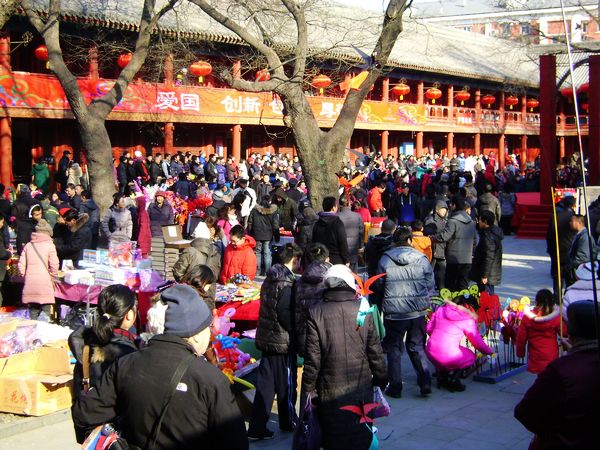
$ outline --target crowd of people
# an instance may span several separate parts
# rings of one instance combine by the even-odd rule
[[[24,277],[23,303],[29,304],[31,317],[50,316],[54,299],[52,282],[62,261],[79,262],[83,249],[132,241],[148,256],[152,238],[162,237],[162,226],[178,223],[188,230],[191,246],[182,251],[172,273],[176,283],[157,296],[161,324],[145,345],[131,330],[137,310],[133,295],[123,286],[109,286],[100,295],[97,321],[92,328],[79,330],[71,338],[71,348],[78,361],[73,416],[79,442],[95,427],[121,416],[119,426],[130,443],[144,448],[152,439],[159,448],[247,448],[249,440],[271,439],[275,433],[267,427],[273,402],[277,396],[279,427],[283,432],[294,431],[298,422],[296,404],[304,405],[316,395],[324,449],[369,448],[374,432],[343,406],[370,403],[376,385],[390,398],[401,398],[404,386],[401,363],[403,351],[408,352],[422,397],[431,395],[434,378],[439,387],[456,393],[466,389],[461,380],[476,364],[477,354],[462,344],[464,336],[480,354],[493,353],[480,336],[476,321],[477,301],[464,291],[474,284],[492,296],[502,281],[502,239],[512,233],[517,192],[539,189],[539,169],[520,167],[518,157],[510,157],[501,170],[492,151],[487,156],[388,156],[372,153],[340,165],[340,193],[324,198],[321,205],[311,205],[298,157],[254,154],[240,161],[211,154],[143,155],[139,152],[122,156],[115,166],[116,191],[111,207],[102,215],[81,175],[68,177],[75,172],[68,151],[60,161],[57,191],[51,193],[40,168],[33,171],[31,185],[19,185],[15,194],[0,187],[0,259],[10,257],[8,226],[16,236],[19,271]],[[248,431],[226,378],[219,375],[210,342],[216,283],[226,283],[241,276],[250,280],[263,276],[255,346],[262,351]],[[538,292],[535,307],[519,341],[519,355],[539,342],[530,335],[539,323],[551,323],[546,339],[556,343],[556,353],[531,350],[532,371],[543,372],[558,354],[554,297]],[[579,269],[596,257],[581,255],[588,244],[578,215],[568,213],[571,200],[566,199],[559,221],[559,239],[567,222],[573,240],[562,243],[560,260],[573,289],[586,278]],[[375,281],[368,299],[372,313],[364,313],[357,293],[359,287],[353,274],[363,267]],[[432,297],[444,289],[461,293],[429,315]],[[589,337],[588,323],[568,321],[576,336]],[[296,377],[297,357],[303,358],[304,368],[299,392]],[[518,411],[535,408],[532,394]],[[142,381],[131,374],[152,373]],[[281,246],[283,235],[295,241]]]

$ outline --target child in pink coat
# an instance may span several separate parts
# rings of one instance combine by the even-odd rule
[[[465,336],[475,348],[482,353],[489,354],[494,353],[483,340],[478,330],[476,322],[477,314],[473,311],[479,308],[476,299],[472,297],[459,296],[454,299],[456,303],[448,302],[437,310],[433,315],[427,325],[426,332],[430,335],[425,350],[428,357],[437,369],[438,379],[438,387],[444,387],[451,391],[464,391],[465,387],[459,380],[460,372],[474,364],[477,358],[474,352],[460,345]]]

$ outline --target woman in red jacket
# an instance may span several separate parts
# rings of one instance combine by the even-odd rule
[[[238,274],[246,275],[251,280],[255,279],[257,267],[257,260],[254,251],[256,244],[255,239],[250,236],[244,235],[244,228],[240,225],[234,225],[230,231],[230,243],[225,249],[219,281],[222,284],[226,284],[231,277]]]
[[[536,374],[542,372],[550,362],[558,358],[558,342],[556,337],[560,335],[561,319],[558,306],[554,305],[554,298],[552,292],[547,289],[541,289],[536,295],[536,304],[535,308],[524,316],[518,330],[516,344],[517,356],[522,359],[525,355],[526,344],[529,352],[528,359],[528,370],[532,373]],[[563,326],[563,331],[567,328]]]

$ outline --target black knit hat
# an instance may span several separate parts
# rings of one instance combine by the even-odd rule
[[[567,310],[568,326],[567,326],[569,335],[582,339],[596,339],[596,323],[594,309],[594,305],[592,301],[578,301],[570,304]]]
[[[185,338],[194,336],[209,326],[212,321],[212,313],[206,304],[200,297],[196,290],[190,286],[181,284],[175,284],[161,293],[161,300],[168,305],[165,315],[165,333]]]

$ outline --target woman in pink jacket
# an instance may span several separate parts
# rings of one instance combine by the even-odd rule
[[[38,319],[40,312],[44,312],[50,319],[52,312],[52,306],[55,302],[53,277],[58,275],[59,262],[55,246],[52,237],[52,227],[42,218],[37,224],[35,230],[32,234],[30,242],[26,244],[19,259],[18,266],[19,271],[24,277],[24,287],[22,297],[22,302],[29,305],[30,318],[34,320]]]
[[[434,313],[427,325],[426,332],[430,335],[425,349],[428,357],[437,369],[438,379],[438,387],[443,387],[452,392],[465,390],[465,386],[459,380],[460,372],[474,364],[477,358],[474,352],[460,345],[462,339],[466,336],[470,343],[481,353],[488,354],[494,353],[483,340],[478,330],[476,322],[477,314],[473,311],[479,308],[477,302],[473,297],[460,296],[453,299],[456,303],[448,302]]]

